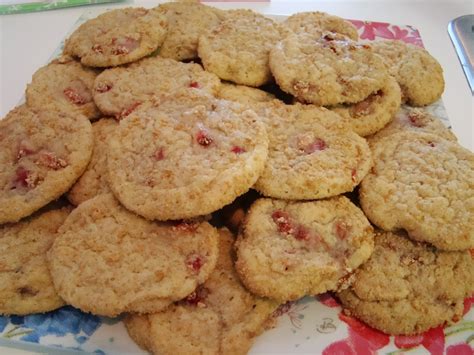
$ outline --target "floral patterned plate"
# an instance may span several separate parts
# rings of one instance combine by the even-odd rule
[[[464,319],[458,323],[448,328],[437,327],[417,336],[389,336],[373,329],[353,318],[344,315],[338,302],[329,293],[313,297],[306,297],[296,302],[287,303],[279,308],[275,314],[275,327],[258,337],[251,351],[252,354],[286,354],[290,353],[307,354],[384,354],[413,353],[459,355],[473,355],[474,333],[474,311],[470,310],[474,297],[465,300]],[[86,314],[70,306],[66,306],[58,310],[44,314],[22,316],[0,317],[0,346],[15,347],[37,352],[61,354],[65,353],[132,354],[145,353],[129,338],[120,317],[113,319]],[[399,39],[416,45],[423,46],[418,30],[411,26],[398,26],[385,23],[350,20],[358,29],[361,39],[368,41],[390,39]],[[449,122],[442,101],[427,107],[449,127]],[[71,31],[87,20],[98,15],[100,11],[92,10],[83,14]],[[62,43],[53,55],[53,58],[62,52]],[[280,22],[285,16],[270,16]]]

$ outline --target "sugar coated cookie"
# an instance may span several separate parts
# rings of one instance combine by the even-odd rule
[[[462,317],[464,306],[464,298],[470,296],[474,290],[474,262],[469,252],[451,252],[441,251],[425,244],[410,241],[404,233],[380,232],[376,234],[374,252],[368,261],[355,272],[352,287],[337,294],[346,310],[371,326],[388,334],[396,335],[400,334],[409,335],[422,333],[430,328],[459,321]]]

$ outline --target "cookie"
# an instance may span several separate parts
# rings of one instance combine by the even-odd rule
[[[380,55],[383,59],[389,71],[397,80],[401,88],[403,101],[414,106],[423,106],[431,104],[439,99],[444,90],[444,80],[442,68],[436,59],[429,54],[426,50],[417,46],[396,40],[392,41],[376,41],[372,44],[374,52]]]
[[[167,20],[162,10],[149,10],[142,8],[124,8],[109,11],[84,23],[65,41],[64,54],[71,55],[79,58],[82,64],[94,67],[108,67],[133,62],[152,53],[163,43],[167,29]]]
[[[431,134],[418,132],[404,132],[388,136],[378,142],[373,147],[375,165],[370,172],[362,181],[359,192],[361,206],[372,223],[385,230],[390,231],[404,228],[412,239],[430,243],[441,250],[462,250],[474,247],[474,232],[472,227],[474,223],[474,154],[455,143]]]
[[[0,315],[23,315],[48,312],[64,305],[63,300],[57,295],[47,266],[46,253],[54,242],[57,230],[68,216],[70,209],[65,208],[36,214],[22,221],[17,223],[0,226],[0,248],[2,252],[0,256]]]
[[[294,33],[308,33],[315,37],[319,37],[328,31],[344,35],[357,42],[359,38],[357,28],[350,22],[339,17],[322,12],[317,11],[315,12],[300,12],[289,17],[282,23],[291,29]]]
[[[269,65],[277,83],[282,90],[296,97],[299,101],[328,106],[344,103],[356,103],[361,101],[384,86],[388,78],[388,73],[381,58],[375,54],[369,45],[355,42],[341,35],[328,32],[318,39],[308,34],[303,33],[290,35],[273,47],[270,53]]]
[[[58,107],[66,111],[83,115],[91,119],[97,118],[100,113],[95,104],[92,97],[92,89],[97,72],[85,67],[70,57],[63,56],[36,71],[32,78],[32,82],[27,86],[26,93],[26,99],[27,105],[35,108]]]
[[[159,5],[157,8],[165,14],[168,22],[168,30],[165,39],[158,52],[161,57],[174,59],[178,61],[198,58],[197,51],[199,36],[209,29],[220,24],[224,16],[224,12],[215,8],[198,3],[174,2]]]
[[[48,254],[49,266],[56,290],[66,302],[83,311],[106,316],[115,316],[125,311],[132,312],[147,313],[159,311],[174,301],[187,296],[201,283],[207,279],[214,268],[217,260],[219,236],[216,230],[206,222],[184,222],[172,224],[149,222],[130,212],[120,205],[111,194],[104,194],[84,202],[73,211],[59,230],[59,234]]]
[[[434,134],[444,139],[455,142],[457,141],[457,139],[450,129],[445,126],[440,119],[432,115],[428,112],[419,108],[410,108],[405,106],[400,109],[390,123],[377,133],[367,138],[370,145],[376,144],[381,139],[392,134],[408,131],[416,131]]]
[[[109,118],[104,118],[92,124],[92,128],[94,140],[94,145],[92,157],[85,171],[72,187],[67,194],[67,198],[72,204],[77,205],[100,194],[111,192],[109,188],[106,176],[107,168],[107,155],[108,139],[118,127],[118,123],[114,120]]]
[[[15,222],[29,215],[65,193],[82,174],[90,160],[92,151],[92,131],[90,122],[87,117],[65,112],[32,108],[22,105],[9,112],[0,122],[0,223]]]
[[[270,102],[274,100],[275,96],[265,91],[256,88],[250,87],[243,85],[237,85],[230,83],[222,83],[216,96],[219,98],[234,101],[239,102],[245,105],[251,105],[257,103],[266,102]]]
[[[230,10],[226,19],[219,25],[203,34],[199,39],[198,52],[205,69],[216,74],[219,78],[239,84],[257,87],[271,81],[272,78],[268,64],[269,52],[285,32],[283,28],[272,20],[250,10]]]
[[[451,252],[441,251],[425,244],[410,241],[404,233],[381,232],[376,233],[374,254],[354,273],[352,286],[348,289],[341,291],[338,295],[346,311],[384,333],[395,335],[405,335],[420,334],[431,328],[456,322],[462,318],[464,306],[464,298],[470,296],[474,290],[474,262],[469,252]]]
[[[312,105],[285,105],[278,102],[274,102],[265,106],[263,116],[267,117],[265,121],[269,139],[269,151],[264,170],[255,184],[254,188],[264,195],[269,197],[298,200],[325,198],[353,190],[367,173],[372,165],[372,159],[370,150],[366,141],[355,133],[343,126],[340,116],[324,108]]]
[[[220,84],[219,78],[211,73],[205,72],[199,64],[189,63],[181,63],[174,60],[157,57],[144,59],[129,66],[110,69],[105,71],[96,78],[93,91],[94,99],[100,109],[104,114],[114,116],[119,119],[127,116],[142,103],[157,95],[169,94],[179,89],[188,88],[194,90],[203,90],[212,94],[216,93]]]
[[[243,283],[252,293],[282,301],[295,300],[307,295],[312,295],[337,289],[347,275],[368,259],[373,249],[373,230],[369,222],[360,209],[343,196],[339,196],[330,199],[308,202],[297,202],[267,199],[259,199],[253,204],[248,213],[241,233],[236,244],[237,261],[236,268]]]
[[[268,142],[265,128],[254,112],[239,104],[224,100],[220,100],[188,90],[142,105],[126,119],[121,121],[116,134],[111,137],[109,144],[108,169],[109,179],[111,189],[124,206],[148,219],[166,220],[188,218],[213,212],[233,201],[236,197],[246,192],[256,181],[263,169],[267,155]]]
[[[128,332],[137,343],[155,354],[179,354],[183,353],[220,354],[246,354],[252,345],[254,338],[262,332],[267,320],[278,306],[277,302],[257,297],[253,295],[243,287],[234,268],[233,253],[233,247],[234,239],[228,230],[222,229],[220,235],[219,257],[216,268],[207,281],[192,294],[182,301],[161,312],[144,316],[131,315],[126,318],[125,322]]]
[[[393,119],[401,104],[401,93],[399,85],[392,76],[387,81],[383,88],[371,94],[365,99],[355,104],[347,105],[340,105],[329,109],[342,116],[356,133],[364,137],[375,133],[383,128]]]

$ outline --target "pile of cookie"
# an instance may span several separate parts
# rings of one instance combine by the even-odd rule
[[[474,291],[474,265],[470,251],[474,248],[474,155],[457,144],[455,136],[427,111],[402,105],[425,106],[439,99],[445,86],[440,65],[423,49],[395,41],[359,43],[356,29],[344,19],[318,12],[294,14],[281,24],[249,10],[224,11],[193,2],[174,2],[148,9],[130,8],[109,11],[83,24],[65,41],[64,54],[36,72],[26,91],[26,103],[12,110],[0,123],[0,269],[0,314],[27,314],[51,311],[66,304],[94,314],[113,317],[124,313],[128,333],[143,348],[154,353],[247,353],[255,337],[273,324],[273,312],[285,302],[329,291],[335,292],[348,312],[377,329],[390,334],[414,334],[461,319],[464,299]]]

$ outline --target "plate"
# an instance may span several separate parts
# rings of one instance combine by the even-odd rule
[[[371,328],[355,319],[344,315],[338,301],[328,293],[283,304],[275,313],[275,327],[258,337],[250,353],[255,354],[310,354],[322,353],[327,354],[397,354],[406,352],[432,354],[448,354],[472,353],[471,345],[474,341],[474,312],[471,308],[474,296],[465,300],[465,315],[463,320],[448,328],[436,327],[418,336],[389,336]],[[52,354],[77,353],[118,354],[146,354],[129,337],[120,318],[106,318],[84,313],[70,306],[49,313],[24,316],[0,317],[0,346],[11,347]],[[398,39],[419,46],[423,46],[419,32],[414,26],[402,26],[385,23],[356,20],[349,20],[357,27],[361,40],[366,41]],[[449,127],[449,121],[443,103],[439,101],[425,108],[441,119],[445,125]],[[69,33],[73,32],[79,25],[103,12],[99,10],[89,10],[82,15],[74,25]],[[52,55],[51,59],[59,55],[63,49],[64,40]],[[266,15],[281,22],[286,16]]]

